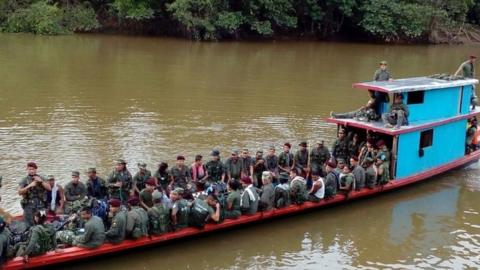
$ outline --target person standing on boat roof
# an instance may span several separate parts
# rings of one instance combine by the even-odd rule
[[[465,78],[473,79],[475,75],[475,67],[474,65],[478,57],[474,55],[470,55],[469,59],[461,64],[455,73],[454,76],[458,76],[460,72],[462,72],[462,76]],[[472,93],[471,101],[472,109],[473,110],[478,103],[478,99],[476,94],[475,91],[475,85],[471,85],[473,86]]]
[[[145,187],[145,182],[151,177],[151,173],[147,168],[147,164],[142,162],[137,164],[138,166],[139,171],[133,176],[132,183],[132,187],[134,191],[137,196]]]
[[[49,213],[54,214],[52,215],[58,214],[62,214],[64,210],[65,199],[64,196],[64,191],[63,187],[59,184],[55,182],[55,177],[52,175],[48,175],[47,178],[48,182],[51,187],[51,191],[47,191],[47,200],[46,202]]]
[[[382,114],[382,120],[386,128],[390,128],[399,129],[403,125],[408,125],[408,121],[409,111],[408,106],[403,103],[403,94],[395,94],[393,103],[390,107],[390,111],[386,113]]]
[[[21,201],[21,206],[23,210],[23,217],[25,222],[30,225],[34,225],[33,214],[37,211],[45,209],[46,201],[46,191],[51,191],[51,187],[44,177],[37,174],[37,170],[38,168],[36,162],[29,162],[27,165],[27,176],[22,179],[19,183],[18,194],[23,197]]]
[[[87,196],[91,198],[94,198],[98,200],[104,200],[107,198],[108,194],[107,186],[105,180],[97,176],[96,168],[91,167],[87,170],[88,178],[86,186],[87,186]]]
[[[112,172],[107,179],[108,187],[109,198],[113,198],[121,200],[123,204],[125,204],[132,192],[132,182],[133,182],[131,173],[128,170],[126,166],[127,162],[122,159],[116,161],[115,169]]]
[[[292,153],[290,151],[291,147],[291,143],[286,142],[283,146],[283,152],[278,156],[278,160],[279,172],[284,172],[289,173],[294,167],[294,157]]]
[[[108,203],[109,203],[109,210],[110,228],[106,231],[105,236],[107,241],[111,243],[116,244],[121,243],[125,239],[126,231],[126,213],[121,210],[121,201],[117,199],[110,199]]]
[[[348,142],[345,129],[341,128],[340,128],[338,132],[337,138],[333,144],[332,147],[332,157],[336,160],[341,159],[345,160],[347,158],[348,152]]]
[[[373,78],[373,81],[392,81],[393,79],[388,69],[387,68],[388,62],[383,60],[379,63],[380,65],[379,69],[375,71]],[[382,107],[384,103],[388,103],[389,101],[389,97],[387,93],[385,93],[378,91],[372,91],[372,96],[375,100],[374,105],[375,103],[375,110],[378,115],[381,115],[382,111]]]
[[[80,181],[80,173],[77,171],[72,171],[71,175],[72,179],[65,187],[65,201],[66,199],[65,208],[65,213],[70,214],[74,212],[74,209],[78,209],[82,201],[86,198],[87,192],[86,186]]]

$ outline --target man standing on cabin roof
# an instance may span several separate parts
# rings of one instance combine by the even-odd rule
[[[126,167],[127,162],[122,159],[116,160],[116,165],[114,170],[109,176],[107,180],[108,186],[109,198],[113,198],[118,199],[122,201],[122,203],[126,203],[131,192],[132,184],[132,176]]]
[[[387,61],[384,61],[384,60],[379,63],[380,64],[380,68],[379,69],[375,71],[373,79],[375,81],[389,81],[393,79],[391,76],[391,75],[387,68]]]
[[[474,64],[475,64],[477,57],[474,55],[470,55],[469,59],[461,64],[455,73],[454,76],[458,76],[461,71],[464,78],[473,79],[475,75],[475,68]],[[478,102],[478,100],[477,96],[475,92],[475,86],[473,85],[471,101],[472,109],[474,109]]]
[[[401,94],[395,94],[394,97],[394,101],[390,107],[390,112],[382,114],[382,119],[384,124],[386,128],[390,128],[394,127],[394,129],[399,129],[403,125],[408,125],[408,120],[409,111],[408,106],[403,103],[403,95]]]
[[[139,170],[134,176],[132,181],[133,181],[132,187],[135,192],[135,194],[139,194],[145,187],[145,182],[151,177],[151,173],[147,168],[147,164],[142,162],[137,164],[139,169]]]
[[[46,195],[46,191],[51,191],[51,187],[44,177],[39,176],[37,173],[37,166],[35,162],[29,162],[27,165],[27,171],[28,175],[22,179],[19,183],[18,194],[23,197],[21,201],[21,206],[23,209],[23,214],[24,220],[27,224],[32,225],[34,224],[33,216],[36,211],[45,209],[46,202],[47,198]]]

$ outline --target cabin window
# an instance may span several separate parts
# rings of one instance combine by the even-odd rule
[[[431,130],[426,130],[421,132],[420,141],[420,149],[428,147],[432,145],[433,141],[433,129],[429,129]]]
[[[408,95],[407,100],[407,104],[422,104],[424,101],[424,91],[412,91],[414,92],[409,92]]]

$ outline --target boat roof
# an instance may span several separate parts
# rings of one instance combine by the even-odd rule
[[[394,136],[405,133],[409,133],[415,131],[428,129],[437,126],[460,120],[469,118],[480,115],[480,108],[475,108],[477,109],[472,110],[467,114],[442,119],[423,121],[418,121],[411,123],[407,126],[402,126],[398,129],[386,128],[382,122],[383,121],[369,122],[365,122],[352,119],[343,119],[327,118],[326,121],[330,123],[333,123],[347,127],[355,127]]]
[[[478,79],[470,79],[464,78],[452,80],[434,78],[425,76],[423,77],[418,77],[399,79],[394,80],[390,81],[376,81],[357,83],[353,84],[353,88],[372,90],[388,93],[397,93],[417,91],[431,90],[455,87],[463,86],[468,85],[478,84]]]

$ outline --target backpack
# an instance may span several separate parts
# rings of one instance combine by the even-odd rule
[[[198,228],[203,228],[209,215],[208,206],[204,201],[197,199],[196,199],[191,207],[188,221],[189,225],[190,226]]]
[[[300,180],[293,180],[291,184],[291,199],[292,203],[298,204],[302,204],[307,200],[305,194],[306,196],[306,185]]]
[[[290,197],[288,191],[284,189],[279,186],[276,186],[274,190],[275,198],[275,207],[278,208],[282,208],[288,206],[290,203]]]
[[[168,232],[169,231],[170,223],[170,212],[168,208],[163,204],[159,205],[156,205],[149,210],[149,224],[150,230],[152,234],[157,235]]]

